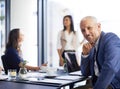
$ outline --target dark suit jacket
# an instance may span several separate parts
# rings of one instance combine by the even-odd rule
[[[110,85],[115,89],[120,89],[120,40],[118,36],[113,33],[106,33],[106,34],[103,32],[102,31],[99,42],[98,47],[96,58],[96,59],[98,62],[99,66],[99,70],[100,74],[95,83],[93,82],[95,84],[94,87],[93,85],[94,89],[105,89]],[[84,76],[88,76],[92,75],[92,76],[94,75],[93,58],[93,52],[94,52],[92,48],[89,55],[89,56],[85,58],[81,57],[82,58],[81,63],[81,71]]]

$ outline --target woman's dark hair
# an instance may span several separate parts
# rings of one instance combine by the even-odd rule
[[[8,41],[8,43],[6,45],[6,50],[10,47],[12,47],[16,49],[17,51],[19,47],[18,41],[20,32],[20,29],[18,28],[14,28],[16,29],[12,29],[9,34]]]
[[[64,23],[65,18],[68,17],[69,18],[71,23],[70,26],[70,32],[74,31],[73,32],[75,33],[74,29],[74,25],[72,16],[70,15],[66,15],[65,17],[64,15],[63,21]],[[67,30],[66,29],[65,25],[63,31]],[[64,25],[64,24],[63,23],[63,25]]]

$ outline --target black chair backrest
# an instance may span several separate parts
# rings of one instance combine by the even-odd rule
[[[2,55],[1,58],[3,65],[5,73],[6,75],[8,72],[8,67],[7,67],[5,55]]]
[[[80,70],[80,66],[78,64],[76,54],[75,52],[66,52],[65,55],[65,59],[68,73],[76,71],[79,71]]]

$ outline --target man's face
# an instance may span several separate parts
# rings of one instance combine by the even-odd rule
[[[89,43],[94,44],[97,40],[100,35],[101,31],[101,25],[100,24],[95,22],[95,21],[91,19],[87,19],[82,21],[81,21],[80,25],[81,31],[83,35]]]

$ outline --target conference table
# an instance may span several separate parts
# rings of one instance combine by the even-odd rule
[[[57,89],[59,88],[54,86],[50,86],[40,85],[42,84],[38,85],[34,84],[22,83],[13,82],[11,81],[12,82],[4,81],[0,81],[0,89]]]
[[[0,89],[60,89],[66,87],[66,86],[70,88],[67,89],[72,89],[76,83],[79,83],[83,81],[88,79],[89,78],[85,77],[78,73],[77,72],[73,73],[67,73],[63,71],[59,70],[58,70],[56,74],[58,75],[54,76],[47,76],[46,73],[39,71],[41,72],[36,71],[38,72],[32,72],[34,71],[27,73],[27,77],[25,79],[21,79],[17,78],[12,80],[8,79],[7,77],[3,79],[0,78]],[[3,75],[1,76],[5,76],[7,75]],[[79,70],[78,72],[80,72]]]

